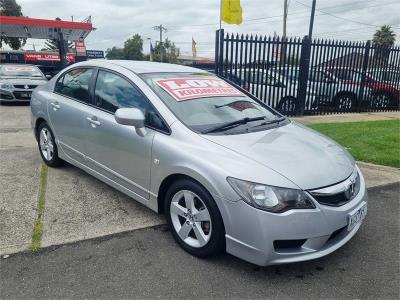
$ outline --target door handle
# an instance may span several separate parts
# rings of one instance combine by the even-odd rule
[[[94,116],[92,117],[88,117],[86,118],[88,122],[90,122],[91,123],[93,127],[100,126],[101,124],[101,122],[96,119],[98,118]]]
[[[54,110],[60,109],[60,106],[58,102],[56,101],[54,102],[52,102],[50,103]]]

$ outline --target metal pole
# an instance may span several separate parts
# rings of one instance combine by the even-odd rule
[[[285,38],[286,36],[286,32],[287,16],[287,10],[288,12],[287,5],[287,0],[284,0],[284,7],[283,24],[283,32],[282,37]]]
[[[224,0],[220,0],[220,14],[219,27],[220,31],[222,27],[222,1]]]
[[[163,52],[162,37],[162,30],[163,28],[161,23],[160,26],[160,61],[162,64],[163,60]]]
[[[308,36],[311,41],[313,29],[314,19],[315,12],[316,0],[313,0],[312,4],[311,13],[309,29],[309,33]]]

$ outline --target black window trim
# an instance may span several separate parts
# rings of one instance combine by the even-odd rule
[[[92,101],[92,96],[90,92],[91,88],[91,87],[93,84],[94,76],[96,72],[95,68],[90,66],[85,66],[83,67],[75,67],[67,70],[60,75],[57,79],[54,86],[53,93],[67,98],[83,104],[90,105],[90,104]],[[89,102],[86,102],[76,98],[60,93],[56,91],[57,84],[61,78],[63,83],[65,75],[71,71],[76,70],[78,69],[89,69],[93,70],[93,72],[90,79],[88,87],[89,95]]]
[[[95,89],[99,72],[101,70],[107,72],[112,73],[124,79],[136,89],[143,97],[147,101],[148,105],[152,107],[162,121],[166,129],[164,130],[145,124],[145,127],[153,130],[167,135],[171,135],[171,128],[157,109],[148,98],[134,82],[124,75],[116,71],[112,70],[102,67],[94,67],[95,71],[92,78],[92,83],[89,90],[91,103],[89,104],[90,106],[110,114],[114,115],[115,113],[111,111],[102,108],[95,105]]]

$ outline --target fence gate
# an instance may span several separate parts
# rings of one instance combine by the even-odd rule
[[[310,41],[307,36],[303,38],[286,38],[251,35],[225,34],[223,29],[216,32],[215,64],[215,73],[242,87],[265,103],[287,115],[320,114],[350,112],[393,110],[399,110],[400,96],[400,47],[384,48],[373,45],[370,41],[363,42],[323,40],[318,39]]]

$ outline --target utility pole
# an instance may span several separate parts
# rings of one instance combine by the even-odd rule
[[[286,26],[287,22],[288,6],[288,0],[284,0],[284,6],[283,23],[283,31],[282,38],[285,39],[286,37]]]
[[[311,42],[312,37],[313,27],[314,22],[315,8],[316,4],[316,0],[313,0],[312,4],[311,13],[309,29],[309,33],[308,36]]]
[[[288,0],[284,0],[284,8],[283,21],[283,25],[282,40],[281,38],[282,43],[281,48],[280,59],[281,61],[285,61],[286,55],[286,34],[287,24],[288,6]]]
[[[163,32],[167,32],[167,28],[163,27],[161,23],[159,26],[154,26],[153,29],[157,31],[159,31],[160,39],[159,44],[160,42],[160,61],[163,62],[163,43],[162,34]]]

